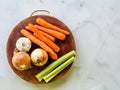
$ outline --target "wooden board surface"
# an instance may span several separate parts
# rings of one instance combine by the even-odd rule
[[[56,25],[57,26],[70,32],[70,36],[69,34],[64,41],[56,40],[56,43],[60,48],[61,49],[59,53],[58,51],[58,57],[62,56],[63,55],[72,50],[75,50],[75,43],[74,38],[70,30],[64,23],[57,19],[53,17],[44,15],[39,15],[35,16],[29,17],[20,22],[12,31],[8,39],[6,49],[7,56],[9,64],[13,70],[18,76],[26,81],[37,84],[45,84],[45,81],[42,80],[40,83],[35,77],[35,75],[39,73],[42,70],[48,65],[54,61],[54,59],[53,61],[50,57],[49,59],[46,65],[45,65],[41,67],[37,67],[33,65],[32,64],[32,68],[28,70],[22,71],[17,70],[13,67],[12,62],[13,52],[15,48],[15,44],[17,39],[23,36],[20,34],[20,30],[25,28],[26,25],[28,25],[28,23],[36,24],[35,22],[36,18],[40,17],[44,19],[52,24]],[[56,80],[59,79],[65,75],[70,68],[72,64],[71,64],[61,72],[54,78],[49,82],[52,82]],[[38,48],[40,47],[34,44],[32,44],[32,47],[29,53],[29,54],[34,50],[32,49]]]

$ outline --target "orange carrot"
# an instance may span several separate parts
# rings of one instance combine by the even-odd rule
[[[60,48],[53,42],[44,36],[34,25],[30,24],[28,24],[27,28],[31,31],[33,31],[35,36],[39,39],[45,43],[55,51],[55,52],[59,52],[60,50]]]
[[[30,29],[30,26],[27,26],[24,28],[34,33],[35,31],[36,30]],[[30,25],[32,24],[27,24]]]
[[[39,39],[45,43],[50,47],[56,52],[59,52],[60,50],[59,46],[58,46],[50,40],[47,38],[41,35],[41,37],[39,32],[35,32],[37,33],[34,33],[34,37],[35,36]]]
[[[52,36],[42,31],[40,31],[43,35],[52,41],[55,42],[55,37]]]
[[[66,38],[65,34],[61,33],[62,32],[55,31],[51,29],[46,28],[38,25],[35,25],[35,27],[42,31],[47,33],[51,35],[60,40],[64,40]]]
[[[58,27],[48,22],[41,18],[37,18],[36,21],[36,23],[44,27],[58,31],[67,35],[69,35],[71,33]]]
[[[34,33],[39,29],[35,28],[34,29],[34,25],[30,23],[29,22],[28,26],[27,26],[24,28]]]
[[[56,60],[58,57],[56,53],[48,46],[43,42],[42,41],[38,39],[28,31],[24,29],[22,29],[21,32],[21,34],[28,38],[34,43],[42,48],[47,51],[53,60]]]
[[[55,41],[55,37],[52,36],[44,32],[40,31],[41,33],[49,39],[54,42]],[[34,32],[36,31],[32,29],[31,30],[30,26],[34,27],[33,26],[30,22],[28,25],[28,26],[25,27],[26,29],[31,31]]]

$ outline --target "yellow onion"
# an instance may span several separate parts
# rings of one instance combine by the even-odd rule
[[[31,58],[32,62],[35,66],[42,66],[46,64],[48,60],[48,55],[46,51],[40,48],[35,49],[31,54]]]
[[[14,67],[18,70],[22,70],[21,71],[29,69],[31,65],[31,59],[28,53],[24,52],[14,52],[14,54],[12,58],[12,63]]]

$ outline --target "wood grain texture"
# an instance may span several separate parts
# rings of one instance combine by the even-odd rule
[[[59,53],[58,51],[58,57],[59,57],[74,49],[75,51],[75,43],[74,38],[70,30],[64,23],[57,19],[53,17],[44,15],[37,15],[35,16],[29,17],[20,22],[12,31],[8,39],[6,49],[7,56],[9,64],[15,73],[21,78],[26,81],[36,84],[45,84],[45,81],[43,81],[39,82],[35,77],[35,75],[39,73],[42,70],[48,65],[54,61],[55,60],[52,60],[49,56],[49,59],[46,65],[45,65],[41,67],[37,67],[33,65],[32,64],[32,68],[28,70],[24,71],[20,71],[15,69],[12,64],[13,50],[14,52],[16,40],[21,37],[23,36],[20,34],[20,30],[24,28],[25,28],[25,26],[29,23],[36,24],[35,22],[36,18],[40,17],[44,19],[52,24],[56,25],[57,26],[70,32],[70,36],[69,34],[64,41],[56,40],[56,44],[61,48],[60,51]],[[52,82],[56,80],[59,79],[65,75],[70,68],[72,64],[71,64],[61,72],[54,78],[49,82]],[[38,48],[40,47],[34,44],[32,44],[32,47],[29,53],[29,54],[34,50],[32,49]]]

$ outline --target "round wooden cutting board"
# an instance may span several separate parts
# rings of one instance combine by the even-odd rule
[[[21,37],[23,37],[20,32],[20,30],[26,28],[24,27],[30,23],[35,24],[36,24],[35,21],[38,17],[42,18],[54,25],[55,25],[70,32],[70,36],[69,34],[64,41],[56,40],[56,44],[60,47],[60,52],[57,53],[59,58],[61,56],[72,50],[75,50],[75,43],[74,38],[71,32],[67,26],[62,22],[54,17],[49,16],[45,15],[35,15],[37,16],[33,16],[29,17],[22,21],[17,25],[16,26],[12,31],[8,39],[6,49],[7,56],[9,64],[13,70],[18,76],[26,81],[37,84],[45,84],[45,82],[43,79],[40,83],[36,78],[35,75],[39,73],[42,70],[48,65],[54,61],[55,60],[52,60],[49,56],[49,59],[46,65],[45,65],[41,67],[39,67],[32,65],[32,68],[28,70],[22,71],[20,71],[14,68],[12,64],[12,60],[13,54],[15,48],[16,40]],[[70,68],[72,64],[71,64],[61,72],[54,78],[49,82],[52,82],[56,80],[59,79],[65,75],[66,73]],[[38,48],[40,47],[32,43],[32,47],[29,53],[29,54],[34,50],[32,49]]]

